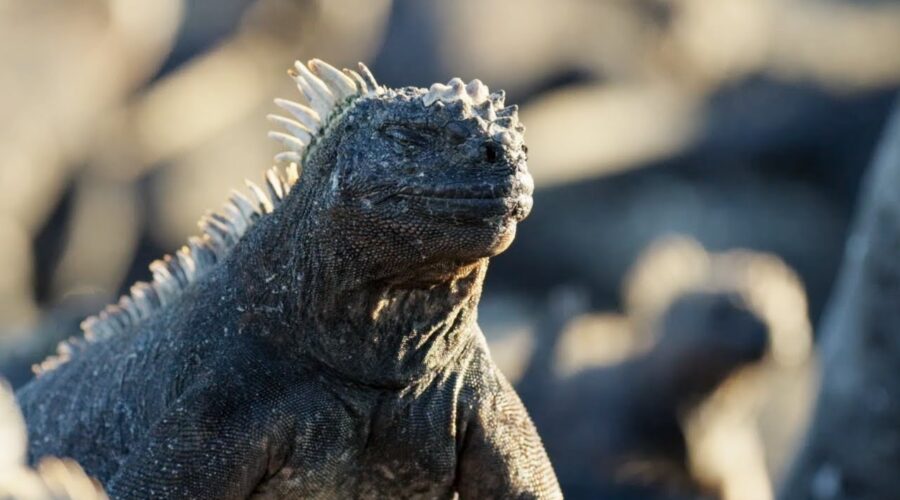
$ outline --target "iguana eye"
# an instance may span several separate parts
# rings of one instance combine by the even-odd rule
[[[449,140],[452,144],[461,144],[469,137],[469,131],[463,122],[454,121],[447,124],[446,129],[446,133]]]
[[[399,126],[389,126],[384,129],[385,135],[397,142],[408,145],[424,146],[428,144],[428,138],[426,134],[421,131]]]

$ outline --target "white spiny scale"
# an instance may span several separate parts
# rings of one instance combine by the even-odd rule
[[[205,269],[213,266],[216,262],[216,256],[204,239],[196,236],[191,236],[188,241],[188,245],[199,269]]]
[[[518,105],[514,104],[515,105],[508,106],[497,110],[497,116],[504,117],[518,117]]]
[[[497,115],[493,105],[490,104],[490,101],[485,101],[487,104],[486,108],[483,107],[482,118],[490,122],[491,122],[497,119]]]
[[[324,83],[317,77],[300,61],[296,61],[294,66],[295,70],[292,74],[300,89],[314,110],[324,119],[329,115],[335,104],[336,100],[334,96]]]
[[[423,102],[426,107],[430,106],[441,99],[445,94],[449,86],[439,83],[434,83],[429,89],[427,93],[424,95],[422,97]]]
[[[57,345],[57,355],[64,357],[67,357],[71,355],[73,351],[71,344],[67,342],[63,342]]]
[[[290,192],[292,185],[288,181],[287,176],[285,170],[281,166],[276,164],[272,168],[276,176],[280,183],[282,192],[282,198],[285,198]]]
[[[300,173],[299,166],[299,162],[293,162],[288,165],[286,171],[287,181],[289,186],[293,186],[299,181]]]
[[[311,143],[312,131],[302,124],[296,121],[274,114],[270,114],[266,116],[268,120],[282,127],[295,137],[301,140],[305,145]]]
[[[80,327],[84,334],[84,338],[92,341],[98,338],[103,338],[106,333],[106,325],[99,319],[99,314],[87,318],[81,322]],[[46,370],[46,367],[41,366],[41,371]]]
[[[304,143],[302,140],[295,136],[280,132],[268,131],[268,137],[280,143],[291,150],[299,154],[303,152],[308,142]]]
[[[454,77],[446,84],[436,83],[431,86],[428,91],[422,98],[425,105],[430,106],[436,102],[450,103],[455,101],[459,101],[471,106],[480,108],[483,104],[491,98],[488,87],[479,80],[475,79],[466,84],[459,77]]]
[[[300,61],[294,61],[294,69],[308,84],[317,97],[328,104],[332,108],[337,100],[334,96],[334,94],[322,80],[311,71],[308,66]],[[327,116],[328,112],[320,116]]]
[[[489,96],[490,100],[493,102],[495,107],[499,109],[505,107],[505,101],[506,93],[502,89],[494,93]]]
[[[121,296],[118,304],[120,308],[126,313],[131,325],[137,324],[140,320],[140,313],[131,296],[126,294]]]
[[[141,318],[149,317],[154,309],[154,304],[148,292],[150,285],[144,282],[139,282],[131,287],[130,292],[133,299],[140,313]]]
[[[160,300],[161,307],[164,307],[171,303],[177,295],[171,284],[158,281],[154,279],[153,285]],[[101,313],[101,320],[104,319]]]
[[[321,115],[324,117],[330,114],[330,110],[333,109],[337,102],[337,98],[328,86],[318,76],[313,73],[308,65],[304,64],[300,61],[295,61],[294,66],[295,70],[309,83],[312,90],[328,107],[328,111]]]
[[[186,277],[183,271],[180,267],[175,259],[171,255],[167,254],[162,259],[165,263],[169,272],[175,280],[175,283],[180,290],[186,283]]]
[[[145,292],[148,298],[152,303],[158,307],[161,305],[161,300],[159,296],[158,297],[158,292],[151,282],[146,284]]]
[[[214,213],[209,212],[203,220],[205,231],[210,237],[218,239],[217,243],[222,247],[222,255],[226,254],[233,246],[236,240],[233,235],[227,222],[222,220]]]
[[[172,277],[167,265],[163,260],[157,259],[150,263],[149,268],[153,275],[155,281],[160,282],[164,282],[171,281],[175,278]]]
[[[508,128],[512,127],[514,123],[512,117],[502,117],[498,118],[491,123],[491,125],[495,125],[504,128]]]
[[[244,180],[250,190],[252,195],[257,199],[257,206],[259,206],[264,214],[270,213],[274,210],[272,203],[262,189],[250,180]]]
[[[149,266],[154,275],[153,285],[162,306],[165,306],[173,301],[179,290],[178,286],[175,279],[171,274],[164,262],[160,260],[156,260]],[[104,314],[108,315],[108,311],[101,314],[101,319],[104,319]]]
[[[274,156],[275,162],[279,164],[296,164],[302,162],[302,157],[300,154],[293,151],[286,151],[278,153]]]
[[[458,96],[462,96],[465,92],[465,84],[462,79],[458,77],[454,77],[448,82],[448,86],[450,87],[453,95]]]
[[[225,212],[225,216],[231,221],[233,226],[236,231],[238,237],[242,237],[246,232],[249,227],[248,222],[240,211],[232,202],[229,202],[224,205],[223,209]]]
[[[221,230],[225,232],[230,245],[236,243],[239,237],[235,222],[225,214],[214,212],[209,212],[209,220],[221,228]]]
[[[370,93],[377,94],[381,93],[381,89],[369,68],[363,63],[359,61],[358,66],[359,72],[366,84]]]
[[[99,329],[98,334],[101,338],[109,336],[115,333],[114,325],[111,322],[105,321],[106,315],[106,311],[101,311],[98,315],[98,323],[102,325],[102,328]]]
[[[318,97],[318,96],[303,76],[296,72],[296,70],[291,69],[288,73],[294,80],[302,95],[306,98],[310,108],[319,116],[324,120],[329,110],[322,99]]]
[[[31,370],[36,376],[40,376],[43,374],[53,370],[63,363],[57,357],[51,355],[44,360],[37,364],[32,365]],[[93,340],[99,337],[92,332],[94,331],[85,330],[84,338],[89,338]],[[83,323],[81,327],[85,327]]]
[[[354,81],[358,89],[358,93],[361,95],[367,95],[370,91],[366,82],[359,73],[351,69],[346,68],[341,71],[346,75]]]
[[[329,88],[336,97],[338,101],[357,95],[358,91],[357,86],[354,81],[345,75],[336,68],[319,59],[311,59],[308,64],[313,73],[321,79]]]
[[[286,99],[276,98],[274,101],[275,105],[286,111],[296,118],[301,124],[314,133],[320,128],[322,119],[316,111],[309,107]]]
[[[478,79],[474,79],[466,85],[466,91],[474,103],[479,104],[488,98],[489,92],[488,88]]]
[[[270,199],[276,207],[279,206],[284,197],[284,193],[282,189],[282,183],[275,168],[271,168],[266,171],[265,182]]]
[[[251,201],[241,192],[236,190],[232,190],[230,200],[242,215],[248,225],[252,223],[255,217],[259,215],[258,209],[254,207]]]
[[[85,318],[80,324],[80,328],[84,333],[84,337],[89,340],[93,340],[89,337],[92,337],[96,335],[95,331],[97,324],[99,321],[98,317],[96,315]]]
[[[225,232],[219,230],[212,222],[208,216],[203,216],[200,221],[199,224],[203,232],[209,239],[213,251],[216,255],[217,259],[223,257],[227,252],[230,247],[225,237]]]
[[[100,316],[111,322],[111,325],[116,332],[120,331],[127,326],[126,323],[126,318],[124,314],[119,314],[122,312],[121,308],[114,304],[112,304],[105,307]],[[66,350],[70,349],[69,343],[62,343],[58,346],[60,354],[68,353]]]
[[[190,249],[186,246],[184,246],[176,252],[176,257],[181,268],[184,272],[189,282],[193,282],[196,277],[197,270],[196,263],[191,254]]]

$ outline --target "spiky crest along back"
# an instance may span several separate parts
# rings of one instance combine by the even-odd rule
[[[60,344],[57,354],[34,367],[34,371],[39,375],[67,361],[75,350],[83,348],[88,343],[127,331],[176,300],[188,286],[226,258],[245,233],[261,218],[277,210],[294,185],[300,181],[303,170],[302,165],[319,140],[329,133],[329,125],[337,121],[361,99],[383,95],[394,91],[379,84],[364,63],[359,63],[359,71],[348,69],[340,70],[318,59],[311,59],[306,65],[297,60],[288,73],[306,99],[307,105],[284,99],[274,99],[275,105],[288,113],[290,118],[273,114],[267,116],[268,120],[285,130],[269,132],[268,136],[287,149],[275,155],[275,165],[266,172],[263,187],[246,180],[250,197],[235,189],[220,212],[209,212],[198,221],[202,234],[189,238],[188,243],[177,251],[151,263],[152,282],[138,282],[119,301],[83,321],[84,341],[74,338]],[[421,98],[426,107],[460,101],[490,124],[492,136],[496,141],[509,146],[520,139],[524,127],[518,122],[518,106],[505,106],[503,91],[491,94],[487,86],[477,79],[465,84],[460,78],[453,78],[446,84],[435,83]]]

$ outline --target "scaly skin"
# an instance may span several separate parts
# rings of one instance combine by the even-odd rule
[[[555,476],[533,426],[517,395],[492,363],[475,315],[489,258],[504,250],[514,238],[516,224],[530,211],[532,187],[518,126],[500,143],[491,123],[462,101],[426,104],[424,89],[406,88],[363,96],[323,127],[306,153],[302,177],[274,212],[258,219],[224,259],[184,288],[178,299],[121,333],[88,343],[64,363],[29,383],[17,395],[30,430],[30,462],[46,455],[73,457],[116,498],[453,498],[560,498]]]

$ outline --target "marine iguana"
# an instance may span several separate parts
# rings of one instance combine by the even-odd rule
[[[288,71],[310,104],[276,100],[293,118],[269,116],[288,131],[269,134],[288,148],[266,174],[266,192],[250,182],[254,201],[235,193],[223,212],[201,219],[204,234],[176,253],[152,264],[153,283],[139,283],[120,302],[84,323],[87,340],[63,347],[60,358],[46,362],[42,374],[16,393],[30,430],[29,461],[49,454],[74,458],[116,498],[353,498],[391,497],[464,498],[559,498],[559,487],[540,440],[520,400],[493,363],[475,316],[489,258],[506,249],[531,208],[533,187],[516,106],[506,106],[504,92],[491,93],[479,80],[394,89],[379,85],[367,68],[340,71],[315,58]]]

